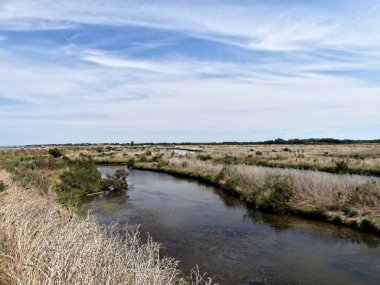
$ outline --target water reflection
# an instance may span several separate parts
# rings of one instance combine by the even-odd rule
[[[343,226],[333,226],[324,222],[314,221],[292,216],[277,214],[272,214],[264,213],[255,209],[247,209],[247,211],[243,217],[243,221],[249,223],[263,223],[269,225],[275,230],[280,231],[295,227],[295,228],[313,231],[322,235],[329,235],[334,238],[339,239],[349,240],[354,243],[360,244],[364,243],[369,248],[380,248],[380,237],[373,236],[372,234],[367,234],[359,232]]]

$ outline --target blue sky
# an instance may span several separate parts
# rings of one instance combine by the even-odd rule
[[[128,1],[68,0],[64,1],[0,0],[0,145],[82,142],[127,142],[238,141],[264,140],[278,138],[291,138],[326,137],[364,139],[380,138],[380,1],[362,0],[278,1]]]

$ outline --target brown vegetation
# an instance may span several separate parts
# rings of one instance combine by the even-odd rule
[[[7,284],[135,284],[187,284],[174,259],[160,256],[160,245],[150,240],[144,243],[140,240],[138,232],[130,232],[118,233],[97,224],[94,218],[90,216],[85,220],[56,203],[54,192],[44,192],[33,187],[26,189],[13,182],[8,172],[0,170],[0,181],[4,183],[5,192],[1,192],[0,224],[1,252],[0,275],[2,283]],[[212,284],[211,280],[195,272],[192,284]]]

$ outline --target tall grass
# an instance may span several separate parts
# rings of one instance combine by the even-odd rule
[[[3,246],[1,255],[0,274],[3,283],[28,285],[43,284],[142,284],[186,284],[178,267],[178,261],[160,255],[160,245],[150,239],[146,242],[142,242],[137,231],[126,231],[121,233],[108,229],[97,224],[93,217],[83,219],[57,204],[53,195],[41,192],[35,189],[23,189],[12,182],[8,173],[0,170],[0,180],[5,182],[7,190],[1,194],[0,223],[0,234]],[[211,280],[197,273],[193,279],[192,284],[212,284]]]
[[[258,166],[242,165],[232,165],[224,166],[220,164],[192,159],[180,158],[173,158],[169,160],[169,166],[178,169],[185,169],[213,177],[221,182],[226,184],[242,193],[249,198],[255,199],[259,198],[258,193],[263,198],[270,196],[272,192],[278,188],[278,182],[282,183],[281,188],[289,187],[292,191],[290,199],[287,201],[289,205],[308,205],[312,207],[324,207],[328,210],[339,210],[345,207],[351,207],[363,213],[370,211],[378,213],[380,205],[380,185],[375,183],[367,182],[356,176],[339,175],[322,173],[317,171],[304,171],[288,169],[279,171],[275,169],[266,168]],[[360,200],[354,197],[362,197]],[[259,199],[254,202],[262,202]]]

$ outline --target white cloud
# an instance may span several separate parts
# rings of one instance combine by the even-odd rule
[[[200,2],[196,5],[175,2],[105,1],[29,1],[13,0],[0,3],[0,25],[3,30],[30,30],[69,29],[86,24],[121,26],[135,25],[173,31],[245,50],[260,58],[260,51],[275,52],[275,56],[262,58],[252,62],[203,60],[182,56],[180,52],[168,56],[134,57],[132,53],[123,54],[122,49],[113,52],[90,44],[74,44],[82,35],[75,32],[64,45],[54,47],[35,44],[29,45],[8,45],[8,39],[0,44],[0,95],[27,103],[9,106],[0,105],[0,123],[10,127],[0,130],[1,144],[44,142],[97,141],[174,141],[244,140],[265,139],[283,136],[356,136],[374,138],[380,135],[379,123],[380,84],[367,84],[354,76],[336,76],[321,72],[378,70],[380,66],[380,43],[378,7],[364,8],[337,13],[332,9],[302,5],[290,7],[252,4],[247,6],[222,2]],[[137,46],[150,49],[165,46],[166,41],[151,43],[133,42]],[[107,36],[102,35],[102,43],[107,43]],[[30,50],[43,57],[31,55]],[[84,25],[79,33],[86,33]],[[369,128],[362,132],[357,130]]]
[[[154,72],[165,73],[176,73],[180,71],[169,67],[169,66],[149,61],[137,60],[121,58],[113,55],[108,55],[98,51],[84,51],[83,54],[82,59],[86,61],[91,62],[108,67],[117,68],[126,68],[137,69]]]
[[[14,106],[1,110],[0,121],[10,127],[0,133],[2,138],[10,138],[9,143],[19,142],[29,136],[28,142],[105,141],[115,140],[119,141],[188,140],[266,139],[269,134],[281,134],[286,135],[297,130],[300,135],[306,130],[315,131],[315,135],[321,134],[340,135],[336,130],[358,128],[380,120],[378,112],[380,87],[364,87],[355,80],[336,77],[317,75],[290,78],[282,77],[263,80],[242,80],[250,76],[253,71],[249,70],[233,77],[221,78],[204,78],[198,75],[205,68],[211,68],[217,72],[235,72],[240,66],[227,65],[199,67],[199,62],[150,62],[146,60],[132,64],[126,59],[124,64],[105,64],[67,67],[60,67],[55,65],[40,67],[35,64],[12,59],[0,66],[0,92],[17,99],[27,101],[29,105]],[[169,70],[179,70],[178,66],[183,65],[185,75],[162,71],[162,64]],[[54,129],[59,129],[73,139],[68,139],[56,133]],[[109,58],[101,53],[92,52],[93,56],[99,55],[107,63]],[[153,66],[158,73],[147,74],[147,68],[150,73]],[[124,63],[124,59],[110,57],[114,60]],[[282,84],[264,84],[268,81],[272,83],[277,81]]]
[[[167,1],[110,1],[106,4],[102,1],[68,1],[55,2],[44,0],[37,1],[23,0],[13,0],[4,2],[0,14],[0,19],[2,23],[10,21],[14,24],[30,21],[30,28],[39,29],[41,21],[46,26],[68,25],[72,22],[89,24],[136,25],[166,29],[184,31],[201,37],[208,36],[216,39],[254,49],[275,50],[287,51],[292,50],[305,50],[317,47],[342,49],[373,50],[378,49],[380,45],[380,36],[378,32],[378,26],[380,22],[378,15],[380,10],[379,5],[368,8],[366,4],[353,11],[345,11],[346,6],[340,7],[341,11],[335,11],[335,7],[326,10],[319,7],[293,4],[293,6],[275,5],[254,2],[249,5],[244,5],[237,2],[232,5],[221,2],[200,2],[196,3]]]

